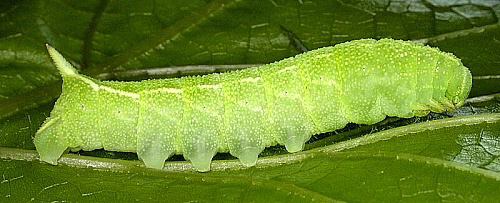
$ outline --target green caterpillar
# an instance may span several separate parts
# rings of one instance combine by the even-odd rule
[[[361,39],[315,50],[260,67],[226,73],[192,77],[132,82],[99,81],[80,74],[52,47],[47,46],[49,53],[63,77],[63,90],[50,116],[36,133],[35,144],[41,159],[54,165],[67,148],[89,150],[103,148],[108,151],[137,152],[147,167],[162,169],[167,158],[173,154],[182,154],[199,171],[208,171],[213,156],[218,152],[229,152],[247,166],[254,166],[259,155],[265,147],[281,144],[290,152],[302,151],[305,142],[314,134],[332,131],[343,127],[349,122],[361,124],[375,124],[387,116],[410,117],[427,115],[429,111],[438,112],[451,111],[463,105],[471,87],[472,81],[470,72],[453,54],[441,52],[437,49],[404,41],[388,39],[377,40]]]

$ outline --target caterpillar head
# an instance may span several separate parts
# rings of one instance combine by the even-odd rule
[[[464,105],[464,101],[468,96],[471,89],[472,83],[472,77],[470,72],[468,68],[466,68],[461,62],[459,63],[461,68],[456,71],[455,72],[452,79],[449,83],[448,86],[445,96],[452,102],[455,107],[456,108],[460,107]]]

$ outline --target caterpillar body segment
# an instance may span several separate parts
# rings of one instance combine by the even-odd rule
[[[372,124],[383,120],[387,115],[402,117],[422,116],[431,111],[438,112],[451,111],[462,105],[471,88],[471,76],[469,70],[452,54],[442,52],[437,49],[402,41],[387,39],[378,40],[364,39],[315,50],[260,67],[226,73],[202,76],[132,82],[99,81],[80,74],[54,49],[48,46],[49,53],[63,76],[63,91],[50,116],[36,134],[35,144],[42,160],[54,164],[67,148],[89,150],[102,148],[115,151],[136,152],[148,168],[163,168],[165,160],[173,154],[182,154],[199,171],[208,171],[213,156],[218,152],[228,152],[235,156],[246,166],[256,165],[257,158],[264,148],[278,144],[284,145],[290,153],[302,150],[305,142],[314,134],[331,131],[344,127],[347,123]]]

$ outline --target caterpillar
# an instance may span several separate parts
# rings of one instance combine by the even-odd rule
[[[59,157],[68,149],[92,150],[102,148],[106,150],[126,152],[137,152],[138,156],[148,168],[162,169],[167,158],[174,154],[181,154],[200,172],[209,171],[212,158],[217,152],[228,152],[239,159],[244,166],[250,167],[255,165],[259,155],[265,147],[281,144],[285,146],[288,153],[302,150],[305,142],[313,135],[342,128],[349,122],[361,124],[375,124],[387,116],[408,117],[427,115],[430,111],[437,112],[451,111],[463,105],[472,85],[471,73],[454,54],[442,52],[438,49],[405,41],[389,39],[361,39],[314,50],[259,67],[225,73],[169,79],[159,79],[134,82],[100,81],[78,73],[55,49],[47,45],[48,51],[63,79],[63,90],[50,115],[36,133],[34,141],[41,160],[56,165]]]

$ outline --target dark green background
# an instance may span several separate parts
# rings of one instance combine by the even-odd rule
[[[500,130],[499,111],[498,97],[487,104],[467,105],[451,119],[410,125],[343,142],[321,140],[308,146],[309,150],[295,154],[274,155],[261,158],[256,167],[244,170],[236,160],[213,161],[214,171],[207,173],[192,172],[188,162],[168,162],[165,171],[146,169],[141,162],[73,155],[64,155],[59,166],[51,166],[36,160],[32,137],[51,109],[61,90],[60,78],[45,49],[45,43],[51,44],[85,74],[98,78],[105,74],[122,73],[123,79],[132,78],[131,70],[166,68],[173,66],[234,64],[259,64],[271,62],[301,53],[291,41],[300,40],[309,50],[361,38],[390,38],[415,40],[454,54],[471,70],[474,77],[471,97],[500,93],[500,0],[488,0],[469,2],[437,0],[431,1],[308,1],[302,0],[180,1],[4,1],[0,2],[0,174],[0,202],[55,201],[85,202],[106,201],[143,201],[292,202],[317,201],[380,202],[409,201],[417,202],[462,201],[487,202],[500,199]],[[192,74],[192,67],[184,67],[177,73],[164,76]],[[206,73],[214,69],[195,66],[195,73]],[[376,131],[392,127],[382,125],[363,127]],[[280,148],[275,148],[269,154],[279,154]],[[464,115],[486,112],[476,116]],[[419,118],[407,122],[417,122]]]

